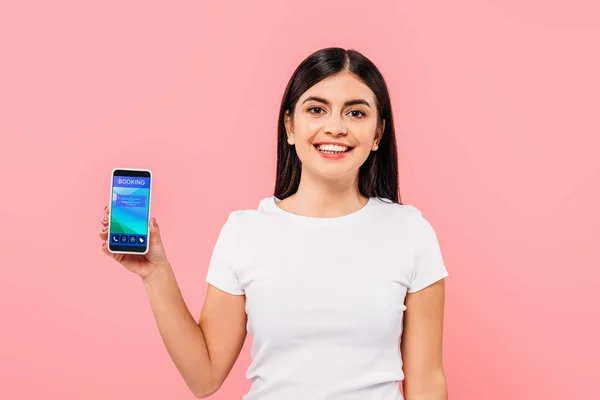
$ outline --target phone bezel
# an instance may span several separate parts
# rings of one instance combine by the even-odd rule
[[[116,167],[111,172],[109,207],[108,222],[108,227],[107,248],[110,253],[115,254],[123,254],[144,255],[148,253],[150,245],[150,221],[152,197],[153,175],[152,171],[148,169],[124,168]],[[150,183],[148,201],[148,232],[146,238],[146,244],[144,252],[111,249],[111,243],[110,239],[111,231],[111,222],[112,204],[114,185],[114,179],[116,171],[147,172],[149,175]]]

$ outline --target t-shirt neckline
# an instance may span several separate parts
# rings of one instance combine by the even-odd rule
[[[367,203],[357,210],[351,213],[335,217],[311,217],[292,213],[281,208],[278,204],[280,200],[276,196],[272,196],[265,199],[264,200],[267,209],[292,220],[293,220],[303,223],[318,225],[336,225],[353,221],[360,219],[364,216],[373,205],[375,201],[375,197],[370,197],[367,202]]]

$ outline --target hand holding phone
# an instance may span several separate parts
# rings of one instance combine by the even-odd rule
[[[109,255],[133,272],[145,279],[157,268],[168,263],[162,243],[158,226],[154,218],[150,219],[152,180],[152,171],[145,169],[133,169],[115,168],[111,175],[111,189],[109,206],[105,207],[105,215],[102,221],[103,226],[100,235],[103,242],[103,251]]]

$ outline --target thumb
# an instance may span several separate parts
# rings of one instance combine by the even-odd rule
[[[150,222],[150,243],[153,244],[161,244],[162,242],[160,234],[160,229],[157,223],[155,218],[153,217]]]
[[[150,219],[149,228],[150,237],[149,242],[149,251],[145,258],[153,264],[158,264],[167,261],[166,257],[166,253],[162,242],[160,228],[155,218]]]

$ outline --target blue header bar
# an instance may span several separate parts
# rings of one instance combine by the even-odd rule
[[[141,177],[119,176],[114,176],[113,181],[113,186],[116,187],[139,188],[150,188],[150,178],[146,177]]]

